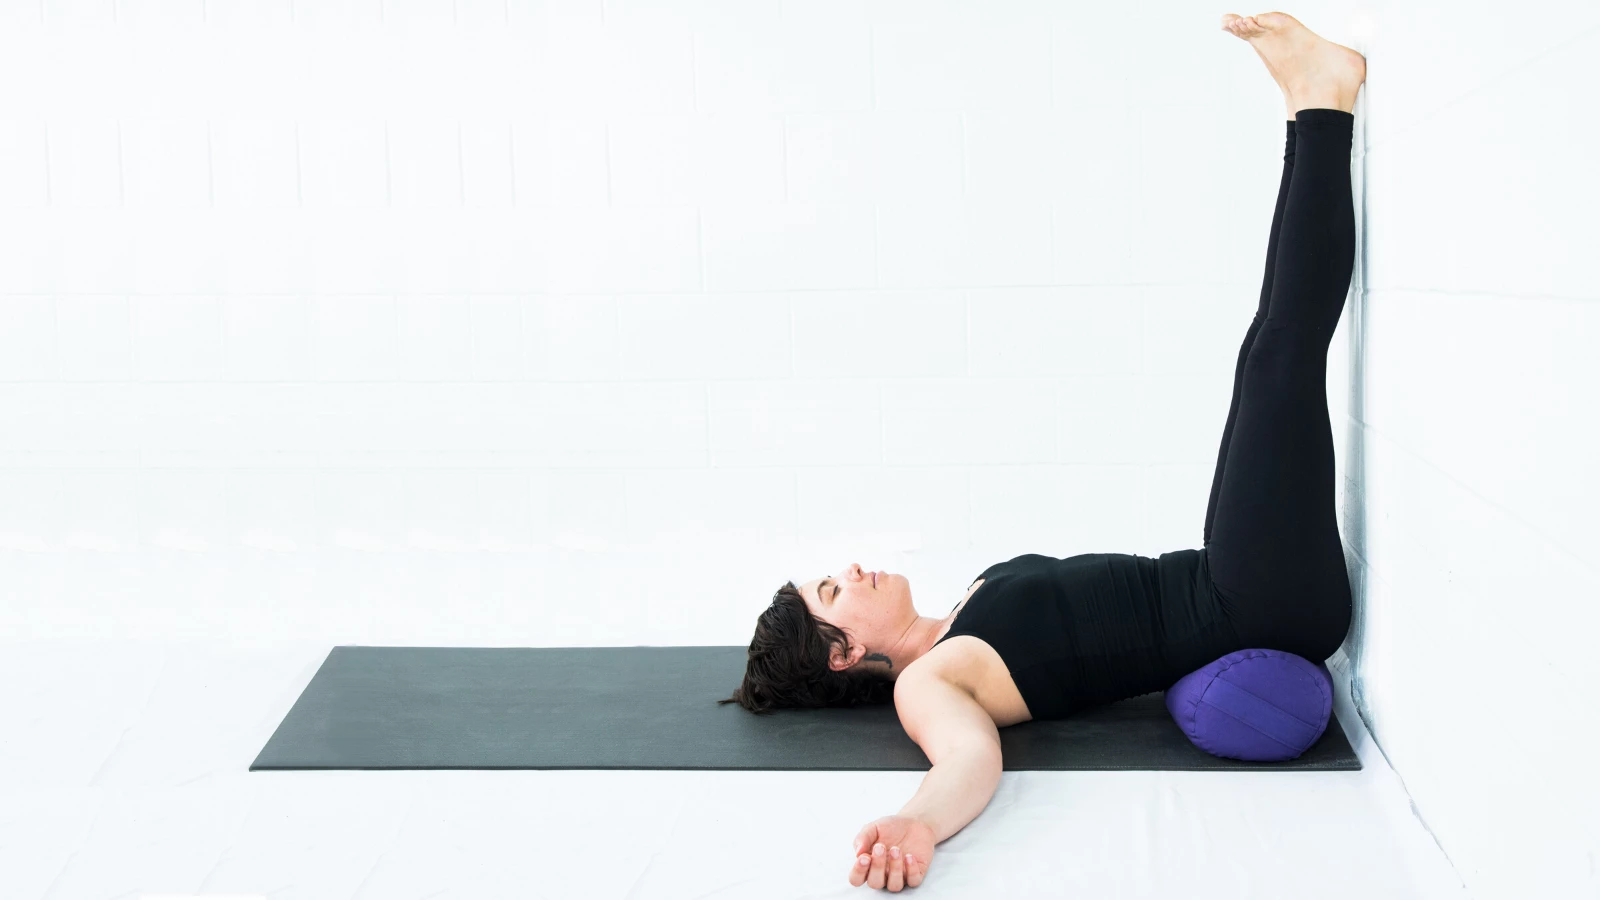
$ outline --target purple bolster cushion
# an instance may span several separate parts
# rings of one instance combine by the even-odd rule
[[[1252,761],[1277,761],[1297,758],[1323,735],[1332,712],[1332,678],[1325,664],[1311,662],[1301,656],[1273,649],[1243,649],[1226,655],[1182,678],[1165,692],[1167,710],[1194,745],[1216,756]]]

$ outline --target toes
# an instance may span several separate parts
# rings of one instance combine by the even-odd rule
[[[1257,23],[1258,27],[1265,28],[1269,26],[1276,28],[1282,28],[1293,24],[1296,20],[1283,12],[1264,12],[1251,17],[1252,21]]]
[[[1258,20],[1256,16],[1242,16],[1231,13],[1222,15],[1222,28],[1244,39],[1248,39],[1268,34],[1268,28]]]

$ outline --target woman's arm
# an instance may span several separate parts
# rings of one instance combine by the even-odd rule
[[[984,809],[998,787],[1003,765],[997,726],[971,692],[934,672],[902,675],[895,683],[895,701],[900,720],[907,733],[923,750],[933,764],[916,794],[901,811],[900,815],[916,817],[930,824],[940,842],[961,830]]]
[[[936,843],[941,842],[958,832],[979,815],[995,793],[1003,767],[998,753],[978,752],[957,752],[944,758],[929,770],[917,792],[898,815],[918,818],[934,830]]]

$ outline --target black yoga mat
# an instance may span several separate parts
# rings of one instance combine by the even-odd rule
[[[740,683],[747,655],[743,646],[494,648],[335,646],[249,769],[253,770],[358,769],[626,769],[927,770],[929,760],[901,726],[892,704],[850,709],[784,710],[760,717],[734,704],[716,705]],[[1293,761],[1255,763],[1214,757],[1191,744],[1164,708],[1164,694],[1158,692],[1083,711],[1067,719],[1023,722],[999,730],[1005,770],[1359,770],[1361,766],[1336,718],[1313,747]]]

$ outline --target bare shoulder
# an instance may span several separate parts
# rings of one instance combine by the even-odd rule
[[[971,693],[945,678],[932,666],[913,672],[915,663],[902,673],[895,686],[894,704],[900,723],[910,738],[921,747],[931,763],[935,764],[958,755],[978,755],[999,764],[1001,756],[1001,743],[998,736],[998,725]]]
[[[913,663],[902,673],[901,678],[931,676],[954,685],[973,697],[999,728],[1031,720],[1032,716],[1001,657],[988,643],[973,635],[957,635],[936,646]]]
[[[901,676],[934,677],[947,681],[972,693],[976,693],[983,666],[979,650],[989,645],[969,635],[956,635],[940,642],[906,668]]]

